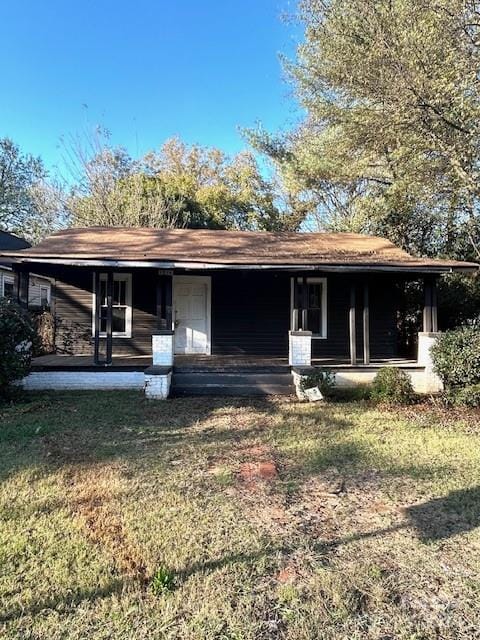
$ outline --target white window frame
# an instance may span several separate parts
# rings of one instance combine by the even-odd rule
[[[327,290],[327,277],[306,277],[306,282],[313,284],[317,283],[322,284],[321,313],[322,313],[322,327],[323,331],[322,334],[312,334],[312,339],[328,339],[328,325],[327,327],[328,318],[327,299],[328,301]],[[290,313],[290,329],[293,330],[294,326],[294,291],[295,281],[301,279],[299,276],[291,277]]]
[[[112,332],[112,337],[119,338],[132,338],[132,274],[128,273],[114,273],[113,276],[114,281],[126,281],[125,298],[126,302],[125,327],[125,332]],[[95,314],[96,302],[95,277],[93,274],[92,315],[92,337],[95,337]],[[106,281],[107,277],[106,273],[100,273],[100,279]],[[99,335],[102,338],[106,337],[106,332],[100,332]]]

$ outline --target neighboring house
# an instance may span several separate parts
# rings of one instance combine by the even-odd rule
[[[51,236],[36,246],[6,253],[24,284],[30,271],[55,280],[54,312],[56,320],[56,355],[37,360],[26,385],[32,387],[133,387],[145,385],[148,396],[168,395],[173,372],[173,389],[178,393],[219,393],[280,392],[291,388],[291,370],[297,383],[315,365],[335,371],[339,385],[370,381],[380,366],[392,363],[407,369],[418,391],[438,390],[439,382],[432,372],[429,349],[437,333],[436,281],[444,272],[475,272],[480,267],[473,263],[412,257],[383,238],[347,233],[282,233],[101,227],[66,229]],[[414,361],[403,358],[399,346],[398,324],[404,284],[414,279],[424,282],[423,330],[419,336],[418,358]]]
[[[31,274],[29,285],[29,307],[33,309],[44,309],[50,306],[51,290],[51,283],[49,279],[39,276]],[[0,262],[0,297],[14,297],[16,294],[16,279],[15,274],[10,264],[4,262]],[[24,239],[0,230],[0,254],[4,251],[14,251],[29,248],[32,246]]]

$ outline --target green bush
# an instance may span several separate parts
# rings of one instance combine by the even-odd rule
[[[32,345],[35,338],[35,331],[29,315],[14,302],[3,297],[0,301],[0,394],[5,396],[11,388],[13,382],[22,378],[28,373],[30,367],[32,354]]]
[[[455,405],[477,408],[480,408],[480,384],[475,384],[477,385],[472,385],[462,388],[456,390],[452,398]]]
[[[308,389],[314,388],[318,386],[322,394],[326,397],[332,396],[332,391],[335,385],[335,374],[327,370],[316,370],[308,375],[303,377],[300,384],[300,389],[304,392]]]
[[[447,390],[457,387],[463,387],[480,384],[480,326],[470,326],[444,332],[432,347],[431,352],[435,371],[441,378]]]
[[[371,397],[374,401],[395,404],[409,404],[413,402],[415,396],[409,375],[403,370],[396,367],[383,367],[378,372],[372,384]]]

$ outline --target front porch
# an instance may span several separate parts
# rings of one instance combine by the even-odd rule
[[[338,386],[351,386],[371,382],[381,366],[398,366],[408,371],[417,391],[438,391],[438,381],[432,377],[429,346],[436,336],[437,310],[434,276],[415,276],[424,280],[423,332],[419,334],[418,358],[403,355],[398,330],[402,286],[408,277],[402,274],[362,273],[320,273],[313,275],[291,271],[203,271],[137,269],[119,270],[63,268],[55,286],[56,353],[34,359],[31,375],[23,382],[27,388],[144,388],[149,397],[167,397],[171,387],[174,393],[215,393],[219,394],[290,393],[294,391],[292,383],[312,367],[328,369],[335,373]],[[19,300],[24,280],[19,277]]]
[[[241,369],[247,369],[290,370],[289,358],[276,356],[206,355],[201,354],[185,355],[174,355],[173,371],[233,371]],[[96,364],[92,355],[78,355],[50,354],[34,358],[32,364],[32,371],[105,371],[108,367],[103,364]],[[360,364],[353,367],[347,358],[312,358],[311,365],[318,368],[346,369],[377,369],[383,366],[397,366],[402,368],[423,367],[414,360],[406,358],[388,358],[372,360],[368,365]],[[114,356],[107,370],[116,371],[143,371],[154,364],[151,356],[147,354],[142,356]]]
[[[55,354],[34,358],[31,374],[24,380],[24,387],[30,390],[47,389],[150,389],[151,396],[155,397],[156,385],[161,395],[220,395],[229,396],[262,395],[293,395],[296,391],[295,384],[306,368],[290,366],[287,358],[273,356],[175,355],[172,366],[154,366],[152,356],[132,356],[116,357],[109,366],[95,364],[93,356],[83,355],[60,355]],[[345,387],[371,383],[379,369],[384,366],[398,366],[405,370],[411,377],[415,389],[420,392],[426,391],[427,369],[413,360],[397,358],[380,359],[374,362],[353,366],[345,358],[314,358],[310,366],[329,370],[335,374],[337,385]]]

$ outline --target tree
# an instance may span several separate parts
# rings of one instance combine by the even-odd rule
[[[411,251],[423,254],[478,258],[480,254],[479,198],[480,194],[480,14],[478,1],[470,0],[301,0],[300,16],[305,25],[305,39],[298,49],[297,60],[288,66],[299,100],[307,115],[298,128],[282,138],[262,132],[249,132],[252,143],[275,161],[290,188],[315,199],[317,222],[321,227],[382,233]]]
[[[44,188],[47,175],[41,159],[28,154],[23,154],[15,143],[8,138],[2,138],[0,142],[0,228],[19,234],[30,240],[35,240],[44,233],[47,220],[43,218],[38,206]]]
[[[304,215],[300,201],[296,207],[294,199],[280,190],[275,182],[263,176],[252,152],[243,152],[231,158],[216,148],[204,148],[197,145],[189,146],[175,138],[169,140],[157,151],[149,153],[137,160],[132,159],[123,149],[110,147],[105,131],[100,131],[85,144],[76,143],[69,150],[70,165],[77,180],[69,202],[73,223],[81,226],[96,225],[211,228],[224,228],[272,230],[297,229]]]

